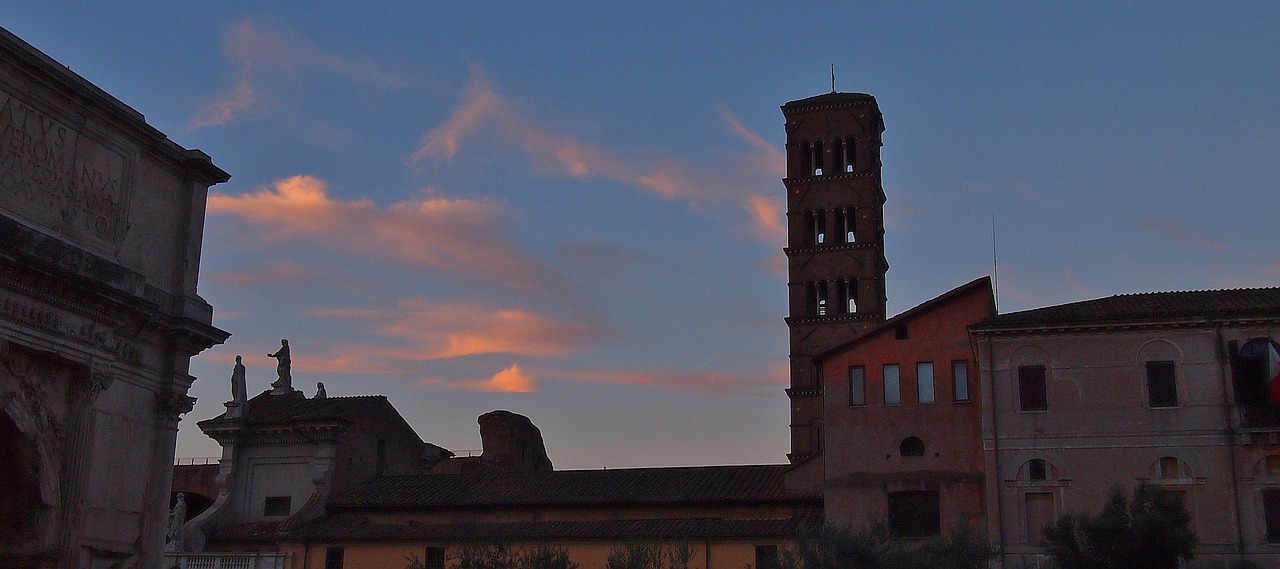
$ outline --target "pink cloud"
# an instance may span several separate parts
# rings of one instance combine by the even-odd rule
[[[1141,224],[1148,231],[1168,239],[1179,243],[1213,252],[1224,253],[1229,252],[1229,248],[1220,242],[1214,241],[1202,235],[1198,234],[1181,222],[1153,217],[1146,217]]]
[[[727,372],[715,372],[656,370],[624,371],[604,370],[545,370],[538,374],[547,379],[642,386],[689,391],[706,394],[776,395],[777,390],[786,385],[788,376],[786,364],[769,369],[745,373]]]
[[[312,312],[315,316],[341,321],[350,326],[364,329],[366,333],[389,339],[393,342],[378,342],[376,346],[346,346],[341,349],[351,363],[395,361],[414,362],[488,354],[504,354],[534,357],[558,357],[572,355],[605,334],[598,323],[553,318],[520,308],[497,308],[474,302],[443,303],[420,298],[401,300],[395,308],[384,310],[360,309],[325,309]]]
[[[322,49],[304,37],[285,27],[264,27],[250,19],[244,19],[227,28],[223,41],[225,56],[235,71],[235,79],[231,89],[202,105],[188,124],[191,129],[225,125],[243,118],[263,114],[268,104],[268,97],[263,96],[262,84],[269,85],[273,91],[285,90],[281,78],[295,78],[301,72],[316,71],[337,75],[357,84],[396,90],[407,86],[408,81],[403,74],[387,71],[370,59],[338,55]]]
[[[515,248],[508,238],[502,209],[491,201],[443,197],[430,191],[422,198],[381,207],[368,200],[341,200],[329,196],[324,182],[316,177],[299,175],[277,181],[270,187],[239,195],[211,194],[208,200],[208,213],[212,216],[233,215],[258,229],[257,240],[271,242],[285,241],[377,257],[473,281],[497,283],[527,292],[556,296],[568,295],[566,285],[556,271]]]
[[[430,385],[439,385],[449,389],[460,389],[478,391],[513,393],[528,393],[537,391],[536,381],[518,365],[513,363],[510,367],[496,373],[489,380],[453,380],[434,378],[424,379],[422,383]]]
[[[487,134],[489,139],[516,147],[544,174],[579,179],[603,179],[618,182],[663,198],[685,200],[696,206],[706,204],[728,204],[734,206],[754,227],[752,233],[766,239],[777,239],[780,223],[776,217],[769,218],[761,207],[763,196],[776,192],[776,176],[785,168],[781,153],[772,148],[725,109],[722,114],[732,130],[757,150],[757,157],[747,161],[747,168],[724,167],[706,168],[678,158],[623,156],[605,147],[580,140],[569,134],[541,126],[523,117],[515,107],[496,92],[477,72],[459,106],[443,124],[426,132],[410,161],[419,165],[427,161],[446,162],[454,160],[466,139]]]

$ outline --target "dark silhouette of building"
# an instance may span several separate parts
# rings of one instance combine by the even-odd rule
[[[781,108],[786,120],[787,191],[788,245],[785,250],[788,262],[790,361],[791,451],[788,456],[798,472],[813,470],[799,466],[819,455],[822,448],[822,378],[813,358],[883,322],[886,317],[885,273],[888,269],[883,246],[883,193],[879,153],[884,123],[875,98],[867,94],[834,92],[786,103]],[[820,463],[814,476],[803,476],[813,482],[821,480]]]

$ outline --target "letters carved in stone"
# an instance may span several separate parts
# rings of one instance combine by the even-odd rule
[[[0,198],[4,205],[73,237],[91,238],[112,244],[121,242],[127,230],[128,197],[131,190],[134,159],[70,127],[55,118],[0,90]]]

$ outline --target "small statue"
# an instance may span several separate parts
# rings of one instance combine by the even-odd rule
[[[185,493],[181,492],[177,494],[175,503],[169,514],[166,550],[174,552],[182,551],[181,534],[182,527],[186,521],[187,504],[186,503]]]
[[[313,399],[325,399],[327,396],[325,388],[323,382],[317,382],[317,392]]]
[[[245,367],[242,363],[242,359],[240,355],[235,356],[235,363],[231,379],[232,401],[239,405],[244,404],[247,399],[246,376],[246,371]]]
[[[292,391],[291,380],[291,366],[290,349],[287,339],[281,339],[281,347],[275,354],[267,354],[267,357],[276,358],[278,362],[277,369],[278,379],[271,385],[279,390]]]

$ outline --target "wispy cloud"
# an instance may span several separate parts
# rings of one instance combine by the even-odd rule
[[[313,311],[313,315],[338,321],[389,341],[378,341],[377,346],[349,346],[341,350],[356,359],[419,361],[488,354],[503,354],[536,357],[557,357],[570,355],[585,348],[607,334],[598,323],[554,318],[521,308],[496,308],[474,302],[441,302],[420,298],[401,300],[394,308],[382,310],[362,309],[324,309]]]
[[[721,110],[731,129],[764,156],[746,161],[753,166],[749,171],[726,168],[708,169],[685,160],[669,156],[648,157],[623,155],[606,147],[581,140],[570,134],[545,127],[527,119],[476,71],[460,105],[444,123],[426,132],[410,161],[415,164],[450,162],[456,158],[465,140],[482,134],[497,144],[512,144],[529,159],[537,170],[545,174],[580,179],[594,178],[615,181],[667,199],[686,200],[694,207],[712,204],[732,204],[756,226],[756,234],[767,239],[776,239],[781,222],[777,215],[778,206],[764,207],[772,194],[776,193],[774,176],[784,167],[781,155],[726,110]]]
[[[292,240],[298,243],[342,252],[369,255],[467,280],[501,284],[522,291],[561,298],[572,294],[557,271],[517,249],[510,241],[504,220],[505,212],[493,201],[444,197],[428,190],[423,198],[381,207],[368,200],[341,200],[328,195],[325,182],[315,177],[298,175],[280,180],[255,192],[238,195],[211,194],[208,200],[208,213],[213,216],[228,215],[236,217],[256,228],[258,241],[275,242]]]
[[[304,37],[285,27],[266,27],[250,19],[243,19],[229,27],[223,35],[224,54],[234,74],[233,83],[227,90],[208,101],[198,110],[189,123],[191,129],[225,125],[249,117],[261,116],[271,101],[284,100],[287,80],[296,80],[299,74],[306,72],[320,72],[338,76],[356,84],[388,89],[407,87],[408,81],[402,73],[386,70],[371,59],[341,55],[326,51]],[[264,91],[272,91],[276,97],[268,96]]]
[[[1145,217],[1142,222],[1143,228],[1147,231],[1182,244],[1214,252],[1224,253],[1229,252],[1229,248],[1224,244],[1214,241],[1195,232],[1179,221],[1154,217]]]
[[[1061,203],[1051,195],[1036,187],[1028,180],[1020,178],[1013,178],[1004,180],[970,182],[966,185],[980,193],[999,198],[1021,200],[1045,208],[1053,209],[1061,207]]]
[[[673,389],[707,394],[758,395],[775,395],[787,383],[787,366],[777,366],[777,368],[744,373],[724,372],[704,372],[684,370],[546,370],[539,372],[540,377],[553,380],[648,386],[666,389]]]

